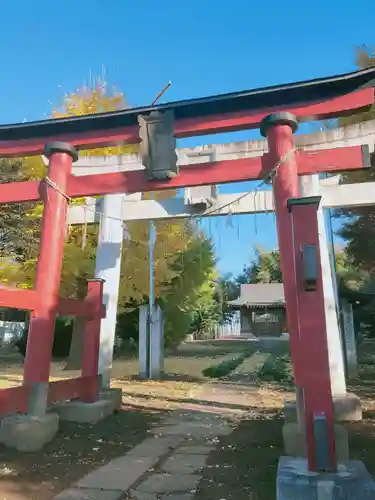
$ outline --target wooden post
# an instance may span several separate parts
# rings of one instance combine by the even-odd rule
[[[100,346],[100,330],[103,308],[103,280],[99,279],[88,280],[88,290],[86,300],[92,304],[93,310],[91,315],[86,320],[84,330],[84,344],[82,364],[82,377],[91,377],[85,388],[85,393],[81,395],[81,399],[86,402],[94,402],[97,400],[99,388],[98,367],[99,352]]]
[[[328,443],[328,453],[327,462],[331,471],[336,471],[337,464],[335,448],[333,406],[329,360],[324,295],[323,276],[321,262],[319,239],[319,228],[317,212],[319,208],[321,197],[311,197],[290,199],[288,203],[291,214],[292,236],[293,251],[292,255],[294,262],[292,276],[295,283],[295,294],[298,307],[298,327],[300,364],[304,367],[302,382],[304,397],[305,424],[309,469],[315,471],[317,467],[319,444],[315,439],[316,419],[323,418],[327,429]]]
[[[287,204],[289,198],[298,197],[299,193],[298,168],[294,144],[293,133],[297,130],[298,124],[296,119],[291,113],[276,113],[266,117],[262,122],[260,130],[263,136],[267,137],[269,152],[266,157],[266,163],[270,170],[275,169],[273,180],[274,199],[281,267],[286,305],[287,320],[290,336],[290,342],[295,384],[300,386],[300,368],[299,364],[300,352],[298,326],[298,313],[295,290],[293,249],[292,226]]]
[[[44,182],[42,199],[44,203],[42,224],[40,240],[40,251],[36,274],[36,291],[39,297],[38,307],[31,314],[29,327],[27,347],[24,369],[24,384],[48,383],[54,332],[54,326],[58,303],[58,296],[62,263],[64,238],[65,234],[68,199],[67,194],[68,181],[72,168],[72,162],[77,160],[78,155],[74,147],[69,144],[60,142],[53,142],[46,145],[45,154],[49,159],[48,176]]]

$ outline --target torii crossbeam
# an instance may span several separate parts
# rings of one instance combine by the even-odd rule
[[[293,135],[299,122],[333,118],[369,109],[374,102],[375,68],[340,76],[143,108],[79,117],[4,126],[0,127],[0,156],[11,157],[44,153],[49,159],[48,177],[40,182],[15,183],[0,186],[0,203],[43,200],[44,207],[36,285],[37,303],[31,317],[24,376],[24,384],[43,387],[48,379],[54,324],[58,303],[58,294],[68,202],[70,198],[115,193],[127,193],[250,180],[262,179],[272,173],[279,244],[288,318],[290,328],[292,357],[296,384],[304,389],[305,417],[309,465],[312,470],[317,468],[313,423],[316,413],[326,418],[330,445],[328,463],[332,471],[336,465],[333,428],[332,393],[326,326],[324,315],[324,300],[321,293],[320,259],[315,262],[318,271],[315,277],[318,285],[306,291],[304,281],[299,274],[301,254],[295,253],[296,243],[318,247],[316,239],[310,240],[317,225],[313,210],[302,209],[312,221],[306,220],[306,231],[301,223],[298,227],[298,236],[294,234],[292,220],[301,220],[299,206],[294,206],[291,215],[287,200],[299,197],[298,175],[328,171],[338,172],[368,167],[368,150],[359,146],[314,152],[295,151]],[[144,136],[139,130],[139,123],[147,122],[148,117],[155,118],[160,136],[153,134],[147,158],[161,160],[152,148],[166,158],[168,170],[175,174],[173,142],[174,138],[258,128],[267,139],[269,151],[261,158],[250,158],[181,168],[181,173],[165,180],[148,180],[143,172],[112,173],[78,178],[72,175],[72,163],[78,159],[77,149],[113,144],[136,143]],[[325,330],[317,339],[316,356],[309,366],[314,372],[314,385],[309,378],[313,375],[304,370],[304,359],[306,352],[303,346],[306,335],[312,336],[315,327]],[[301,304],[309,319],[303,332],[300,328]],[[313,388],[325,395],[320,399],[310,395]],[[7,303],[7,290],[0,290],[3,305]],[[160,150],[160,144],[170,144],[173,150]],[[145,173],[152,179],[154,172],[151,165]],[[169,129],[171,113],[174,119],[174,131]],[[317,249],[314,257],[320,257]]]

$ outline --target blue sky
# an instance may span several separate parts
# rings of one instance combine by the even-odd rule
[[[375,45],[375,0],[358,0],[354,2],[316,0],[312,2],[269,0],[265,2],[253,2],[249,0],[215,1],[190,0],[186,1],[166,0],[112,0],[105,2],[101,0],[16,0],[2,3],[0,25],[1,96],[0,119],[3,124],[48,117],[53,105],[59,104],[64,91],[73,91],[105,68],[107,80],[125,92],[130,105],[148,104],[167,80],[172,80],[172,86],[163,100],[177,100],[319,77],[354,70],[354,47],[363,44]],[[276,244],[274,215],[256,215],[214,219],[203,223],[215,241],[221,271],[237,273],[252,256],[254,247],[259,244],[272,249]],[[183,141],[181,145],[249,139],[258,137],[254,131]],[[223,186],[220,192],[233,193],[249,189],[250,183]]]

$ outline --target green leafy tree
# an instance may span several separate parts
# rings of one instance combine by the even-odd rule
[[[234,300],[238,297],[240,288],[238,282],[233,275],[230,273],[220,277],[217,281],[217,292],[218,300],[220,304],[221,312],[221,323],[228,323],[233,318],[234,312],[232,308],[228,304],[228,302]]]
[[[262,247],[257,247],[255,259],[251,264],[245,266],[242,273],[238,276],[237,281],[239,284],[254,283],[282,283],[282,275],[280,267],[280,256],[278,250],[265,251]]]
[[[370,275],[375,277],[375,209],[373,205],[368,207],[345,207],[335,212],[335,216],[341,218],[342,225],[338,233],[347,241],[346,251],[352,262],[358,269],[367,271]],[[351,183],[375,181],[375,168],[370,168],[346,173],[342,177],[343,183]],[[366,112],[343,118],[338,121],[341,126],[359,123],[365,121],[375,119],[375,105]],[[375,66],[375,54],[365,47],[362,47],[357,50],[357,57],[356,61],[359,68],[364,68]],[[375,167],[375,156],[372,154],[371,161],[372,167]]]
[[[346,240],[345,257],[345,272],[338,272],[340,288],[343,295],[352,295],[353,291],[371,293],[375,293],[375,206],[363,207],[345,207],[335,211],[335,217],[339,219],[341,224],[338,234]],[[368,335],[375,336],[375,300],[367,299],[364,303],[357,301],[354,305],[354,317],[357,329]],[[346,173],[342,176],[342,183],[375,182],[375,155],[371,154],[371,168],[359,170]],[[375,53],[366,46],[361,46],[357,51],[356,64],[360,69],[375,66]],[[339,119],[339,126],[351,125],[375,119],[375,105],[367,111]]]
[[[179,343],[187,334],[196,328],[207,330],[213,325],[214,321],[219,319],[220,315],[217,299],[215,295],[216,263],[212,243],[204,234],[193,227],[191,229],[193,236],[187,249],[179,254],[171,267],[176,271],[176,277],[165,285],[164,293],[159,298],[164,311],[165,319],[165,333],[166,343],[173,344]]]
[[[39,228],[39,223],[25,216],[25,204],[20,203],[0,205],[0,259],[4,259],[5,263],[14,261],[19,262],[29,258],[34,255],[38,244],[37,236]],[[0,182],[3,184],[28,180],[28,176],[23,167],[23,161],[16,159],[0,159]]]
[[[174,259],[169,261],[170,271],[173,277],[158,285],[157,301],[162,307],[164,314],[164,329],[166,345],[177,345],[190,331],[208,329],[214,320],[220,317],[219,303],[215,294],[216,288],[215,256],[211,242],[202,232],[196,230],[193,226],[187,225],[186,230],[190,233],[190,237],[185,248],[174,255]],[[120,306],[122,311],[117,324],[117,334],[124,339],[134,338],[138,340],[138,305],[148,302],[148,285],[143,291],[142,297],[137,295],[129,301],[127,296],[121,295],[122,302]],[[143,262],[143,267],[148,268],[148,263]]]

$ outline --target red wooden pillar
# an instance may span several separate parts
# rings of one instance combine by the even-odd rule
[[[65,232],[68,201],[66,194],[68,181],[72,168],[72,162],[78,160],[78,154],[75,148],[69,144],[61,142],[52,142],[45,145],[45,154],[49,159],[48,176],[45,180],[42,198],[44,205],[40,239],[39,257],[37,266],[35,287],[39,297],[39,302],[38,306],[31,315],[29,327],[26,356],[24,368],[24,383],[48,382],[54,333],[54,324],[57,311]]]
[[[101,320],[103,316],[103,288],[104,280],[99,279],[88,280],[88,290],[86,300],[92,305],[92,314],[85,320],[84,335],[84,342],[82,364],[82,376],[87,378],[84,390],[81,395],[81,399],[86,402],[91,403],[96,401],[98,397],[99,385],[98,366],[100,343],[100,334]]]
[[[294,115],[284,112],[269,115],[261,123],[260,130],[263,136],[267,137],[269,151],[265,158],[268,171],[276,170],[273,177],[273,189],[281,267],[286,305],[287,320],[290,337],[290,343],[295,383],[298,387],[303,385],[300,377],[299,360],[299,343],[298,312],[296,298],[296,285],[294,275],[294,264],[292,230],[291,220],[287,205],[288,199],[299,195],[299,188],[297,160],[294,147],[293,133],[297,130],[298,124]]]
[[[328,444],[328,465],[331,470],[336,471],[336,463],[334,433],[334,420],[327,340],[327,331],[319,240],[319,233],[317,211],[322,197],[292,198],[288,203],[293,232],[293,256],[295,263],[295,272],[297,286],[296,291],[298,298],[299,324],[301,333],[300,360],[305,372],[303,388],[304,392],[304,407],[309,469],[316,470],[318,463],[317,456],[327,444],[327,438],[321,437],[321,443],[317,443],[316,428],[314,431],[314,417],[325,415]]]

